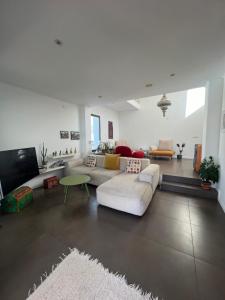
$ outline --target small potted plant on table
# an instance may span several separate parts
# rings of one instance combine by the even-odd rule
[[[209,156],[209,158],[204,158],[204,159],[201,164],[200,168],[200,172],[199,174],[202,180],[201,187],[206,190],[210,190],[211,189],[211,185],[212,181],[214,183],[218,182],[219,178],[219,166],[217,163],[216,165],[212,156]]]
[[[181,143],[183,144],[177,144],[178,150],[179,150],[179,154],[177,154],[177,159],[180,160],[182,159],[182,155],[185,145],[185,143]]]

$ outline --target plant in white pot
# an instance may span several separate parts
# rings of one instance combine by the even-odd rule
[[[212,182],[214,183],[218,182],[219,178],[219,170],[220,166],[214,162],[214,160],[212,156],[209,156],[209,158],[204,158],[204,159],[201,164],[199,174],[202,180],[202,184],[201,185],[203,189],[210,190]]]

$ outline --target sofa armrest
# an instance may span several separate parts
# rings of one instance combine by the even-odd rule
[[[154,192],[159,182],[160,170],[160,169],[159,165],[155,164],[150,164],[149,166],[144,169],[144,170],[139,173],[139,181],[142,181],[150,183],[152,185],[153,191]]]
[[[66,168],[71,168],[82,165],[84,162],[84,160],[80,158],[81,159],[73,159],[66,162],[65,163]]]

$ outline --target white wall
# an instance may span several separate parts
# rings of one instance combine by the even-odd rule
[[[172,104],[168,109],[168,110],[164,119],[161,111],[157,106],[157,102],[160,100],[161,96],[157,96],[140,99],[140,111],[119,112],[120,139],[124,139],[128,141],[129,145],[133,148],[137,148],[149,149],[149,146],[154,145],[158,145],[159,138],[172,138],[175,144],[185,142],[186,146],[183,155],[189,158],[193,158],[194,150],[194,144],[202,142],[204,107],[203,107],[185,119],[186,103],[186,91],[167,94],[168,99],[171,100]],[[173,148],[177,150],[176,145]]]
[[[91,139],[91,114],[99,115],[100,116],[101,136],[101,140],[102,142],[106,142],[115,143],[115,141],[119,139],[119,116],[118,112],[115,111],[102,106],[94,106],[92,107],[86,107],[86,117],[85,115],[86,121],[86,144],[87,152],[91,150],[91,143],[90,145]],[[113,123],[113,139],[108,139],[108,121],[112,121]]]
[[[223,127],[221,126],[220,130],[220,136],[219,155],[220,173],[220,180],[218,185],[219,195],[219,201],[225,213],[225,130],[223,129],[221,129]],[[223,112],[225,112],[225,89],[224,87],[223,89],[223,98],[222,107],[221,122],[222,124],[222,120]],[[225,78],[224,80],[224,86],[225,88]]]
[[[76,147],[78,151],[80,146],[80,141],[72,141],[69,139],[60,139],[60,130],[79,131],[79,111],[78,106],[37,94],[30,91],[6,84],[0,83],[0,151],[3,150],[13,149],[27,147],[36,147],[38,158],[40,158],[40,145],[44,142],[48,149],[48,154],[52,154],[53,151],[64,150]]]
[[[221,120],[220,120],[223,95],[223,86],[224,82],[223,78],[216,78],[216,79],[209,81],[206,86],[206,101],[204,117],[203,138],[203,157],[207,157],[211,155],[213,156],[215,160],[219,160],[218,159],[220,136]]]

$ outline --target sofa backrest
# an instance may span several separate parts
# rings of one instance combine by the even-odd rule
[[[120,157],[120,169],[123,173],[125,171],[127,164],[127,160],[131,159],[135,159],[136,158]],[[104,160],[105,156],[103,155],[96,155],[96,167],[103,168],[104,168]],[[150,160],[145,158],[141,159],[141,170],[145,169],[146,167],[150,165]],[[86,159],[85,160],[86,162]]]
[[[158,150],[173,150],[173,140],[171,139],[160,139],[159,142]]]

